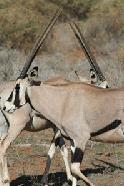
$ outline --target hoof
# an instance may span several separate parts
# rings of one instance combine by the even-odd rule
[[[68,185],[72,186],[72,182],[73,181],[69,180],[67,181]]]
[[[41,182],[44,186],[48,186],[48,177],[44,177],[44,175],[41,181]]]

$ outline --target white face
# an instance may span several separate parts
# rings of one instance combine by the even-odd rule
[[[17,80],[16,84],[13,90],[8,98],[5,102],[2,109],[7,112],[12,113],[20,107],[26,104],[26,100],[25,98],[27,86],[28,85],[26,80],[28,79],[23,79],[25,80]]]

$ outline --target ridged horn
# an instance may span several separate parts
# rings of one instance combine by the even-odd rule
[[[61,9],[58,9],[55,14],[52,18],[49,23],[46,27],[42,35],[39,36],[35,43],[35,44],[27,58],[26,62],[18,78],[19,79],[24,79],[28,70],[30,67],[40,47],[41,47],[45,40],[48,35],[55,24],[62,11]]]
[[[80,45],[84,52],[89,62],[91,67],[95,72],[97,76],[100,81],[105,81],[106,79],[103,74],[97,62],[96,61],[96,60],[91,51],[82,33],[81,32],[80,28],[78,26],[75,22],[70,21],[70,19],[68,18],[70,26],[72,29],[77,39],[80,44]]]

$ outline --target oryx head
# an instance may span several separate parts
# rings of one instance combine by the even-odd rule
[[[25,84],[29,82],[24,78],[26,78],[26,74],[32,63],[39,49],[42,45],[44,42],[44,41],[52,28],[56,22],[62,11],[61,9],[58,9],[50,21],[45,29],[45,30],[42,35],[39,36],[34,45],[34,46],[28,56],[25,64],[19,76],[14,89],[11,93],[8,99],[4,105],[3,109],[9,112],[11,112],[16,109],[16,104],[23,105],[25,101],[22,98],[20,101],[20,95],[24,94],[26,90],[26,88],[28,84],[27,85]],[[35,74],[33,71],[32,73],[33,77]],[[21,97],[25,98],[22,96],[21,96]],[[37,70],[36,68],[35,70]]]
[[[87,84],[92,84],[97,85],[98,81],[97,75],[96,74],[94,70],[92,69],[90,69],[90,79],[87,79],[78,74],[78,73],[79,72],[75,71],[76,76],[78,77],[79,81],[89,83]]]
[[[37,76],[38,72],[38,67],[34,67],[30,72],[24,79],[19,79],[16,81],[14,89],[12,90],[9,96],[5,102],[2,109],[7,112],[12,113],[18,108],[19,108],[24,105],[26,104],[27,100],[27,87],[28,87],[32,84],[33,80],[32,78],[35,78]]]
[[[99,87],[104,88],[108,88],[109,86],[107,81],[106,80],[102,81],[99,81],[98,76],[97,78],[96,72],[92,69],[90,69],[90,79],[89,80],[79,75],[77,71],[75,71],[76,76],[78,77],[79,81],[84,82],[90,84],[92,84]]]

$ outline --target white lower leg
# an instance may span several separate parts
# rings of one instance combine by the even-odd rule
[[[9,180],[10,182],[9,176],[7,164],[7,160],[6,157],[1,154],[0,157],[0,186],[9,186],[10,185]]]
[[[77,185],[77,181],[76,177],[73,176],[72,179],[72,186],[76,186]]]
[[[55,153],[55,148],[56,150],[55,143],[52,143],[48,152],[48,157],[49,155],[50,159],[52,159]]]
[[[64,144],[61,148],[61,154],[62,154],[65,165],[67,175],[67,179],[72,181],[72,177],[69,163],[68,158],[68,150],[66,146]]]
[[[7,162],[7,160],[5,156],[4,155],[1,161],[3,170],[3,182],[6,183],[10,181],[8,169]]]
[[[78,162],[79,163],[73,162],[75,163],[71,163],[71,170],[73,174],[74,174],[84,181],[88,184],[90,185],[88,186],[95,186],[88,178],[81,173],[80,168],[80,163]]]

